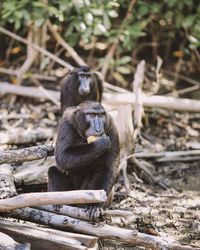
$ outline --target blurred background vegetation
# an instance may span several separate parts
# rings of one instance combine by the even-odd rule
[[[69,45],[73,47],[86,63],[100,71],[105,64],[105,58],[111,52],[111,56],[108,62],[108,69],[105,69],[105,79],[113,83],[126,88],[131,88],[131,84],[135,67],[139,60],[144,59],[147,63],[148,69],[146,73],[148,79],[155,78],[152,69],[155,69],[158,55],[163,60],[162,71],[167,75],[174,78],[178,85],[179,76],[189,77],[194,80],[198,79],[200,68],[200,4],[199,0],[165,0],[161,1],[145,0],[129,1],[131,0],[114,0],[110,1],[104,0],[100,1],[96,0],[35,0],[31,1],[27,0],[3,0],[0,4],[0,25],[9,30],[23,37],[27,37],[30,29],[38,34],[39,29],[43,28],[40,38],[44,40],[40,45],[75,66],[77,66],[68,53],[59,46],[55,40],[46,29],[44,34],[44,28],[47,20],[50,20],[59,33]],[[0,33],[0,66],[9,67],[19,67],[19,64],[23,61],[26,54],[26,46]],[[44,58],[37,69],[43,71],[47,70],[50,63],[49,58]],[[59,67],[55,63],[54,68]]]

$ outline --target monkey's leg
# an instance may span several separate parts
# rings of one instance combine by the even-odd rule
[[[69,177],[64,173],[63,173],[56,168],[58,167],[50,167],[48,173],[48,190],[49,192],[54,191],[66,191],[73,190],[72,185],[69,180]]]
[[[72,185],[70,185],[69,178],[65,173],[63,173],[60,171],[55,167],[50,167],[48,173],[48,190],[49,192],[54,191],[65,191],[72,190]],[[55,211],[59,211],[62,206],[62,205],[57,204],[59,205],[53,205]]]

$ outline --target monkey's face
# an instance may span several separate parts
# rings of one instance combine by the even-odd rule
[[[108,125],[108,121],[107,116],[104,109],[99,108],[97,109],[88,108],[83,110],[83,109],[78,111],[76,114],[75,119],[76,127],[77,131],[82,137],[87,138],[90,136],[94,136],[99,137],[106,134]]]
[[[79,87],[78,90],[79,94],[85,96],[83,95],[87,95],[89,94],[91,90],[92,80],[92,74],[89,72],[78,72]]]

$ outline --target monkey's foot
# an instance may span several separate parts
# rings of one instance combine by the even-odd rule
[[[64,205],[53,205],[54,210],[55,212],[59,212],[60,210],[63,206]]]
[[[86,214],[87,212],[89,216],[89,221],[94,222],[98,222],[103,220],[103,209],[98,205],[87,205],[87,206],[85,210]]]

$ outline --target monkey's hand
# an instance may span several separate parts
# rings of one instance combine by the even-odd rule
[[[89,217],[89,221],[92,222],[99,222],[103,220],[103,208],[102,210],[101,205],[97,204],[93,205],[87,205],[85,211],[88,215]]]
[[[55,212],[59,212],[63,205],[53,205],[54,210]]]
[[[94,142],[101,147],[106,149],[110,149],[111,147],[111,141],[109,137],[105,135],[104,135],[100,137]]]

